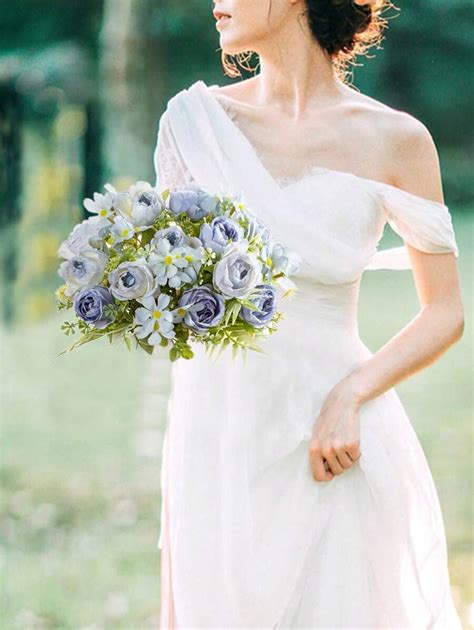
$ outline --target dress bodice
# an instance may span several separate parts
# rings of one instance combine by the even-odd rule
[[[271,230],[275,239],[300,255],[302,263],[296,275],[314,283],[334,285],[352,283],[359,278],[364,270],[384,268],[400,269],[409,268],[411,263],[405,246],[378,251],[378,245],[387,223],[399,234],[405,242],[426,253],[453,253],[459,255],[449,209],[445,204],[424,198],[388,184],[343,171],[309,165],[300,176],[289,175],[275,178],[265,165],[264,160],[237,123],[235,113],[202,80],[197,82],[173,96],[160,120],[157,145],[154,156],[158,187],[163,188],[195,181],[212,192],[237,195]]]

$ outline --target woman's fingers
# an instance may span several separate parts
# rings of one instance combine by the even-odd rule
[[[344,449],[346,453],[347,453],[352,460],[354,462],[358,460],[359,459],[361,455],[360,450],[360,446],[359,442],[353,442],[353,443],[346,444]]]
[[[328,463],[331,470],[334,475],[339,475],[343,473],[344,469],[338,460],[336,453],[334,449],[330,449],[324,453],[323,451],[323,456]]]
[[[334,477],[333,473],[325,468],[324,461],[322,455],[321,450],[317,444],[314,443],[310,445],[309,451],[310,463],[312,471],[313,477],[316,481],[330,481]]]
[[[347,452],[346,452],[344,448],[341,447],[336,449],[336,454],[338,461],[342,468],[346,470],[350,468],[351,468],[354,462]]]
[[[350,444],[346,444],[342,446],[320,447],[318,443],[314,441],[309,448],[310,460],[313,477],[317,481],[329,481],[336,475],[340,475],[346,470],[350,469],[353,465],[360,457],[359,443]]]

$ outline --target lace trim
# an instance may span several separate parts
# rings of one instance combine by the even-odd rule
[[[177,186],[182,186],[195,181],[184,162],[171,130],[167,111],[165,111],[160,118],[157,142],[154,154],[154,164],[156,176],[156,186],[161,190]]]

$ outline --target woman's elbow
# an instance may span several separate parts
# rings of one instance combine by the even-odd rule
[[[453,343],[461,339],[464,333],[465,327],[465,317],[463,308],[462,304],[457,305],[459,306],[450,309],[450,322],[451,336]]]
[[[463,310],[461,308],[461,311],[456,319],[456,321],[454,327],[455,337],[456,341],[462,338],[465,328],[465,318]]]
[[[465,328],[465,317],[462,302],[457,301],[454,305],[452,301],[441,300],[427,305],[425,309],[431,312],[431,316],[437,321],[437,327],[449,345],[455,343],[462,338]]]

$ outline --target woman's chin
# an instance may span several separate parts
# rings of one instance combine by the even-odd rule
[[[221,35],[220,42],[220,47],[222,51],[226,54],[231,55],[236,55],[240,53],[246,52],[250,48],[246,48],[244,44],[243,46],[241,39],[237,41],[235,37],[226,37],[226,35]]]

